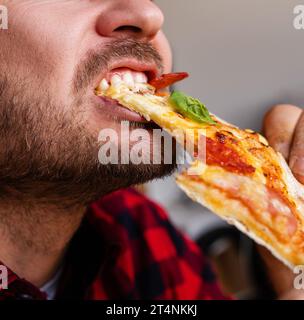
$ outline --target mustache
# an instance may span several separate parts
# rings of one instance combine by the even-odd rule
[[[163,62],[162,58],[158,52],[150,43],[146,43],[130,39],[119,39],[94,50],[90,50],[83,61],[79,65],[76,69],[75,75],[73,81],[73,92],[78,93],[89,86],[96,77],[100,74],[101,70],[106,70],[108,67],[111,61],[121,58],[135,58],[140,62],[146,62],[155,63],[160,71],[163,72]]]

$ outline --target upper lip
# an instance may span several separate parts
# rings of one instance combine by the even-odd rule
[[[97,87],[102,80],[102,79],[106,78],[107,73],[111,72],[113,70],[120,68],[127,68],[134,71],[143,72],[147,75],[149,81],[154,78],[159,76],[161,74],[161,70],[159,68],[156,63],[150,62],[143,62],[136,59],[128,58],[125,59],[121,59],[114,62],[110,64],[108,68],[103,73],[99,78],[97,83],[96,85]]]

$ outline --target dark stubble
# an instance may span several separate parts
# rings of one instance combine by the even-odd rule
[[[83,94],[92,83],[98,74],[107,67],[108,63],[114,59],[124,57],[134,57],[141,61],[154,61],[161,67],[161,59],[158,53],[151,45],[131,40],[120,40],[88,53],[84,61],[80,62],[75,75],[71,91],[74,100],[71,106],[64,106],[56,101],[48,88],[42,87],[33,79],[20,78],[15,74],[10,74],[9,70],[0,74],[0,199],[15,198],[20,195],[48,203],[65,206],[83,204],[87,204],[105,194],[117,189],[144,182],[170,174],[175,168],[175,164],[169,165],[132,165],[101,165],[98,160],[98,153],[99,147],[96,137],[89,133],[82,115],[84,107]]]

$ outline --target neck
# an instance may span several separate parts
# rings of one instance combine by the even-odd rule
[[[20,196],[9,200],[0,199],[0,261],[6,265],[21,278],[24,278],[39,288],[53,276],[61,262],[69,242],[76,231],[78,229],[85,212],[85,206],[75,204],[68,206],[56,206],[53,201],[50,205],[45,201],[25,199]]]

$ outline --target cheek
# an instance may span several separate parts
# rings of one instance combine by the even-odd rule
[[[164,73],[170,73],[172,70],[172,53],[170,45],[166,37],[162,31],[160,31],[152,43],[155,48],[157,49],[161,56],[163,60],[164,68]]]
[[[9,31],[6,35],[6,39],[10,50],[8,51],[0,47],[0,55],[6,57],[9,73],[15,77],[18,75],[19,81],[25,80],[27,84],[31,83],[32,87],[44,94],[47,92],[52,95],[55,99],[65,102],[74,67],[73,65],[73,41],[74,34],[68,34],[67,19],[60,18],[60,14],[51,7],[49,11],[48,6],[41,1],[28,3],[28,7],[24,5],[16,6],[10,10],[13,11]]]

